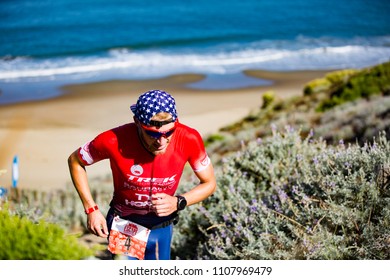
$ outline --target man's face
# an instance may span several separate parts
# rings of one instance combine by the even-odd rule
[[[138,125],[143,142],[145,146],[152,154],[157,155],[165,153],[168,146],[173,136],[175,128],[176,123],[172,122],[164,125],[160,127],[154,126],[146,126],[138,122]]]

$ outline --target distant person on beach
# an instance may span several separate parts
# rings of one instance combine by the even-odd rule
[[[152,90],[142,94],[138,99],[137,103],[130,107],[134,115],[134,121],[104,132],[72,153],[68,159],[71,178],[85,209],[88,229],[95,235],[108,239],[108,249],[113,255],[113,259],[117,255],[123,255],[130,259],[170,259],[173,225],[177,223],[179,214],[185,207],[199,202],[212,195],[216,188],[216,182],[212,164],[207,154],[200,134],[194,129],[179,122],[174,98],[168,93],[160,90]],[[109,210],[105,219],[99,208],[92,196],[87,177],[86,166],[93,164],[104,159],[109,159],[113,177],[114,191]],[[199,184],[187,192],[179,195],[176,192],[184,167],[187,161],[199,180]]]

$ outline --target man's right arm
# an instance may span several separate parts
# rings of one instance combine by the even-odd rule
[[[85,210],[97,206],[92,196],[88,182],[86,170],[84,163],[80,159],[78,153],[78,149],[69,156],[68,160],[68,164],[71,177],[73,184],[77,191]],[[108,231],[105,218],[99,210],[95,210],[87,215],[87,226],[90,231],[94,234],[101,237],[107,237]]]

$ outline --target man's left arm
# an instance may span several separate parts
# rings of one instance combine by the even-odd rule
[[[187,192],[180,195],[185,197],[187,201],[187,206],[195,204],[200,202],[212,195],[215,192],[216,188],[216,181],[212,164],[210,163],[205,169],[201,171],[195,172],[196,177],[197,176],[200,181],[199,185],[196,186]]]

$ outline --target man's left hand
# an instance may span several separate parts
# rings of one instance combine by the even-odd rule
[[[169,194],[162,193],[159,193],[152,195],[152,200],[153,208],[157,216],[167,216],[171,214],[177,210],[177,197],[168,195]]]

